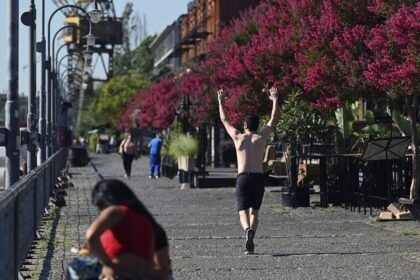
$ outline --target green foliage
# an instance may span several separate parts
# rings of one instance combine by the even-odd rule
[[[126,108],[127,105],[136,94],[141,91],[146,89],[151,86],[150,78],[153,72],[153,53],[150,48],[150,44],[154,40],[155,36],[149,36],[143,40],[139,47],[132,51],[127,50],[118,52],[114,56],[114,77],[102,85],[102,87],[96,92],[94,96],[86,101],[86,105],[83,112],[83,117],[80,124],[80,134],[85,135],[92,127],[101,126],[108,124],[115,128],[119,125],[121,116]],[[130,7],[127,7],[128,11]]]
[[[145,77],[149,78],[152,76],[154,65],[154,56],[153,52],[150,47],[150,43],[151,44],[155,38],[155,36],[149,36],[143,40],[139,47],[134,50],[131,54],[131,58],[132,68],[139,73]]]
[[[96,115],[97,122],[92,125],[97,126],[108,123],[114,128],[116,128],[120,122],[120,118],[130,100],[140,91],[146,89],[150,86],[150,82],[141,75],[133,71],[129,71],[127,75],[119,76],[114,77],[104,84],[88,107],[88,110]]]
[[[364,115],[363,112],[363,101],[354,101],[352,102],[348,101],[343,104],[343,106],[337,109],[335,113],[336,120],[335,141],[336,141],[335,145],[338,153],[345,153],[350,145],[350,139],[355,140],[350,150],[358,147],[374,135],[376,136],[384,136],[386,128],[382,127],[382,125],[374,124],[374,116],[373,112],[368,110]],[[365,127],[363,128],[355,129],[356,122]]]
[[[131,69],[146,78],[150,78],[153,73],[153,68],[154,56],[153,52],[150,47],[150,43],[151,44],[155,38],[155,36],[147,36],[137,48],[130,52],[123,53],[123,52],[116,53],[114,56],[114,75],[123,75],[127,74]]]
[[[359,101],[354,101],[352,102],[346,101],[343,106],[336,110],[335,115],[337,122],[337,126],[341,135],[346,139],[350,137],[353,131],[353,121],[364,121],[365,117],[363,114],[363,102]],[[371,121],[373,118],[373,113],[369,112],[369,117]]]
[[[170,145],[173,139],[177,138],[182,132],[182,127],[181,123],[175,120],[172,124],[170,130],[171,132],[164,135],[164,139],[161,150],[161,154],[164,155],[170,155]]]
[[[251,37],[249,33],[245,31],[238,34],[234,37],[234,41],[240,46],[241,46],[245,45],[249,43]]]
[[[392,121],[396,124],[396,128],[391,126],[389,123],[376,123],[374,119],[374,113],[368,109],[363,117],[362,109],[363,103],[358,101],[355,102],[347,102],[335,112],[337,124],[336,125],[336,142],[337,152],[346,152],[346,144],[350,145],[350,140],[352,143],[350,149],[352,151],[360,149],[369,139],[380,138],[403,135],[410,135],[410,125],[409,120],[397,111],[392,111]],[[358,120],[362,126],[357,129],[353,128]]]
[[[353,133],[354,139],[354,143],[351,148],[352,151],[360,152],[362,151],[359,147],[363,147],[366,142],[370,139],[378,138],[382,138],[394,136],[400,136],[399,131],[394,129],[390,127],[390,124],[386,123],[375,123],[373,124],[369,124],[364,127],[360,132],[355,132]]]
[[[198,152],[198,143],[197,139],[196,139],[190,135],[180,134],[178,134],[172,138],[169,145],[169,154],[173,157],[178,160],[179,158],[187,156],[188,157],[192,157],[192,158],[196,156]]]
[[[98,138],[98,134],[90,134],[88,137],[88,147],[89,151],[95,151],[96,147],[96,145]]]
[[[299,144],[309,143],[312,141],[318,141],[323,142],[323,140],[329,133],[329,129],[320,114],[313,109],[308,102],[305,102],[300,96],[301,94],[298,90],[288,95],[280,110],[281,116],[277,126],[277,130],[284,142],[288,143],[292,148]]]
[[[353,122],[355,119],[355,113],[353,113],[352,108],[352,103],[348,102],[345,102],[344,105],[336,110],[335,115],[337,122],[337,128],[338,136],[343,139],[341,139],[344,144],[345,140],[349,139],[353,131]]]
[[[396,111],[393,111],[391,116],[398,129],[399,129],[404,136],[411,136],[411,127],[410,120],[400,112]],[[417,135],[420,139],[420,125],[417,124]]]
[[[104,125],[105,123],[101,115],[98,114],[90,109],[90,104],[95,100],[95,96],[87,96],[86,99],[84,107],[82,110],[82,116],[83,116],[80,121],[78,135],[87,135],[89,130],[91,130],[93,126],[94,127]]]

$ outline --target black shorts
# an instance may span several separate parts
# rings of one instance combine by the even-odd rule
[[[261,206],[265,190],[264,186],[265,182],[265,178],[263,174],[259,173],[241,173],[237,175],[236,186],[237,210],[239,211],[251,208],[255,210],[259,210]]]

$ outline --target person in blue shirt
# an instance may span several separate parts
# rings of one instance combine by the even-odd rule
[[[150,179],[154,178],[159,179],[160,175],[160,170],[161,156],[160,156],[162,144],[163,142],[161,138],[162,138],[160,134],[157,134],[155,138],[154,138],[149,142],[148,146],[150,149],[150,172],[149,177]],[[154,177],[154,172],[156,168],[156,177]]]

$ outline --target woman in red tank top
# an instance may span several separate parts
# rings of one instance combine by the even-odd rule
[[[153,268],[153,258],[155,247],[155,221],[152,216],[127,185],[118,180],[112,179],[108,179],[97,183],[92,192],[92,202],[100,209],[100,215],[91,225],[86,232],[87,244],[89,250],[100,259],[103,265],[103,271],[100,279],[143,279],[148,277]]]

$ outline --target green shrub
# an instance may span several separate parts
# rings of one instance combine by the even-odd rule
[[[175,158],[176,159],[187,156],[190,157],[194,157],[197,155],[198,151],[198,140],[193,137],[189,135],[181,134],[179,134],[174,137],[171,140],[169,147],[169,154]]]
[[[91,134],[89,135],[88,136],[88,150],[91,151],[95,151],[96,147],[97,140],[98,136],[97,134]]]

